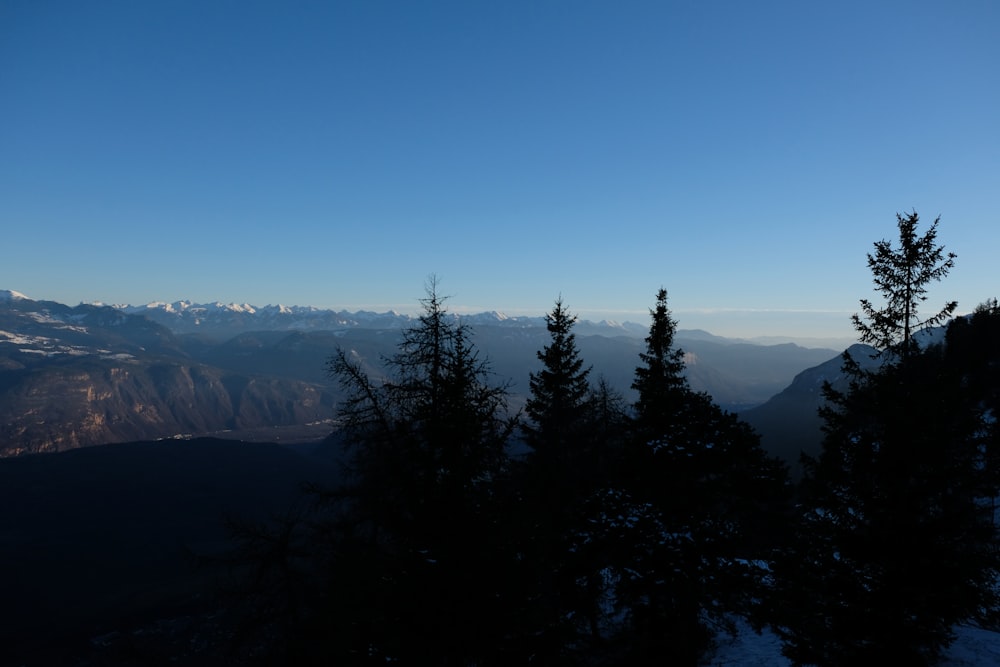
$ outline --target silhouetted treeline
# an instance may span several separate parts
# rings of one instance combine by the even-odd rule
[[[954,304],[921,321],[916,313],[927,283],[945,276],[954,259],[935,244],[935,225],[918,237],[916,213],[899,217],[900,249],[881,241],[868,260],[886,308],[862,301],[866,319],[854,319],[863,338],[881,349],[881,366],[868,372],[848,356],[844,369],[854,380],[846,393],[827,388],[824,449],[817,459],[806,459],[802,485],[791,486],[784,465],[765,455],[753,429],[688,386],[664,288],[657,292],[645,346],[634,372],[635,403],[628,404],[586,365],[576,346],[573,317],[560,298],[547,318],[550,341],[537,354],[542,367],[530,376],[530,395],[522,414],[507,414],[506,386],[498,384],[473,344],[473,332],[449,316],[432,280],[418,324],[406,332],[383,380],[369,377],[347,348],[330,360],[329,370],[346,391],[338,429],[327,445],[346,451],[345,483],[334,489],[314,489],[316,508],[256,557],[270,563],[271,594],[256,598],[270,636],[261,658],[285,664],[570,665],[698,664],[711,650],[713,639],[743,617],[755,628],[770,626],[783,641],[785,654],[798,664],[934,663],[951,640],[954,624],[972,619],[991,623],[997,606],[998,549],[994,500],[998,494],[1000,310],[994,300],[948,326],[946,342],[920,347],[912,334],[951,315]]]

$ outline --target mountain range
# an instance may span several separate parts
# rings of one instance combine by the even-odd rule
[[[226,640],[241,629],[240,608],[223,595],[233,583],[233,536],[240,527],[283,526],[309,501],[300,494],[302,481],[327,486],[338,479],[337,447],[318,440],[331,431],[339,393],[324,371],[325,360],[339,345],[354,351],[376,375],[412,319],[393,313],[338,313],[305,309],[298,326],[291,325],[295,309],[217,308],[138,308],[83,304],[73,307],[0,291],[0,503],[12,510],[0,515],[0,571],[14,574],[0,579],[0,665],[161,664],[166,656],[179,656],[191,665],[234,661]],[[765,448],[793,463],[801,450],[818,451],[821,424],[816,414],[824,381],[843,387],[842,356],[832,349],[811,350],[794,345],[759,345],[681,329],[675,342],[685,351],[689,381],[728,403],[760,432]],[[499,380],[512,381],[512,405],[523,400],[529,372],[539,367],[535,354],[549,339],[542,318],[508,318],[489,313],[462,319],[473,326],[474,342],[491,361]],[[647,331],[639,326],[580,322],[575,330],[583,359],[626,393]],[[777,638],[748,631],[726,642],[712,664],[780,664]],[[967,644],[953,664],[994,664],[996,649],[977,649],[977,662],[965,659]],[[872,347],[854,346],[847,351],[861,364],[874,364]],[[215,430],[225,431],[226,439],[199,436]]]
[[[352,312],[293,306],[254,306],[247,304],[196,304],[186,301],[131,306],[96,303],[69,306],[51,301],[37,301],[17,292],[0,291],[0,456],[57,451],[105,443],[212,435],[260,441],[317,441],[332,430],[340,389],[326,374],[326,362],[338,347],[349,348],[375,376],[383,372],[383,360],[394,353],[402,329],[414,324],[414,317],[397,313]],[[715,336],[700,330],[678,330],[675,342],[684,350],[689,383],[732,412],[759,406],[788,387],[800,372],[836,358],[836,349],[803,347],[789,343],[767,345]],[[489,312],[459,317],[473,329],[474,342],[489,360],[498,382],[509,381],[511,409],[519,409],[526,397],[529,374],[541,367],[536,352],[550,341],[543,317],[512,317]],[[574,327],[582,358],[593,367],[593,377],[601,376],[631,400],[630,386],[648,327],[633,323],[580,321]]]
[[[171,302],[156,301],[141,305],[120,304],[111,306],[126,313],[143,315],[179,333],[200,333],[217,337],[229,337],[251,326],[256,329],[273,330],[334,330],[344,328],[390,328],[410,326],[416,318],[393,311],[385,312],[335,310],[306,306],[269,305],[263,306],[220,302],[194,303],[187,299]],[[795,343],[810,348],[842,349],[852,341],[839,337],[762,336],[734,339],[717,336],[702,330],[682,330],[686,339],[702,339],[765,345]],[[540,316],[509,316],[496,310],[478,313],[455,315],[471,327],[496,326],[515,328],[545,327],[545,318]],[[631,322],[579,320],[575,330],[578,335],[631,335],[643,337],[648,333],[648,325]],[[94,302],[90,305],[108,305],[101,302]]]

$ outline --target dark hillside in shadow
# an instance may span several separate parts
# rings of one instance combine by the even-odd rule
[[[301,500],[300,486],[305,481],[330,483],[334,467],[280,445],[207,439],[130,443],[0,460],[0,656],[0,664],[68,664],[85,652],[94,637],[176,614],[202,612],[212,596],[219,570],[198,565],[199,557],[224,553],[228,548],[227,516],[255,522],[286,513]]]

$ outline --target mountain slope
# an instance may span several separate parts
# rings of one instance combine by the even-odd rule
[[[38,302],[23,297],[0,300],[0,456],[56,451],[112,442],[308,423],[331,418],[335,398],[323,386],[291,378],[264,377],[252,372],[219,369],[196,360],[184,350],[181,340],[165,327],[141,317],[110,308],[88,305],[70,307],[52,302]]]
[[[825,382],[830,382],[836,390],[846,390],[848,379],[842,371],[844,358],[843,353],[816,366],[806,369],[797,375],[789,386],[763,404],[740,412],[740,418],[752,425],[761,435],[762,446],[772,455],[777,456],[791,464],[794,472],[798,470],[798,463],[802,453],[818,455],[822,438],[822,422],[817,411],[826,402],[821,391]],[[877,351],[868,345],[856,344],[847,349],[847,353],[864,368],[874,368],[879,363],[871,358]]]

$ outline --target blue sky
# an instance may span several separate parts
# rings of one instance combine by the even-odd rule
[[[413,311],[429,274],[436,274],[453,310],[540,314],[559,296],[583,318],[644,321],[661,284],[681,328],[704,328],[721,335],[852,335],[848,316],[873,294],[865,257],[878,239],[895,237],[895,213],[916,210],[927,224],[940,214],[939,241],[959,256],[952,274],[931,292],[928,308],[956,298],[963,312],[1000,293],[996,263],[1000,174],[1000,4],[988,0],[947,2],[590,2],[581,0],[516,2],[185,2],[47,2],[5,0],[0,6],[0,286],[41,299],[130,303],[177,299]]]

